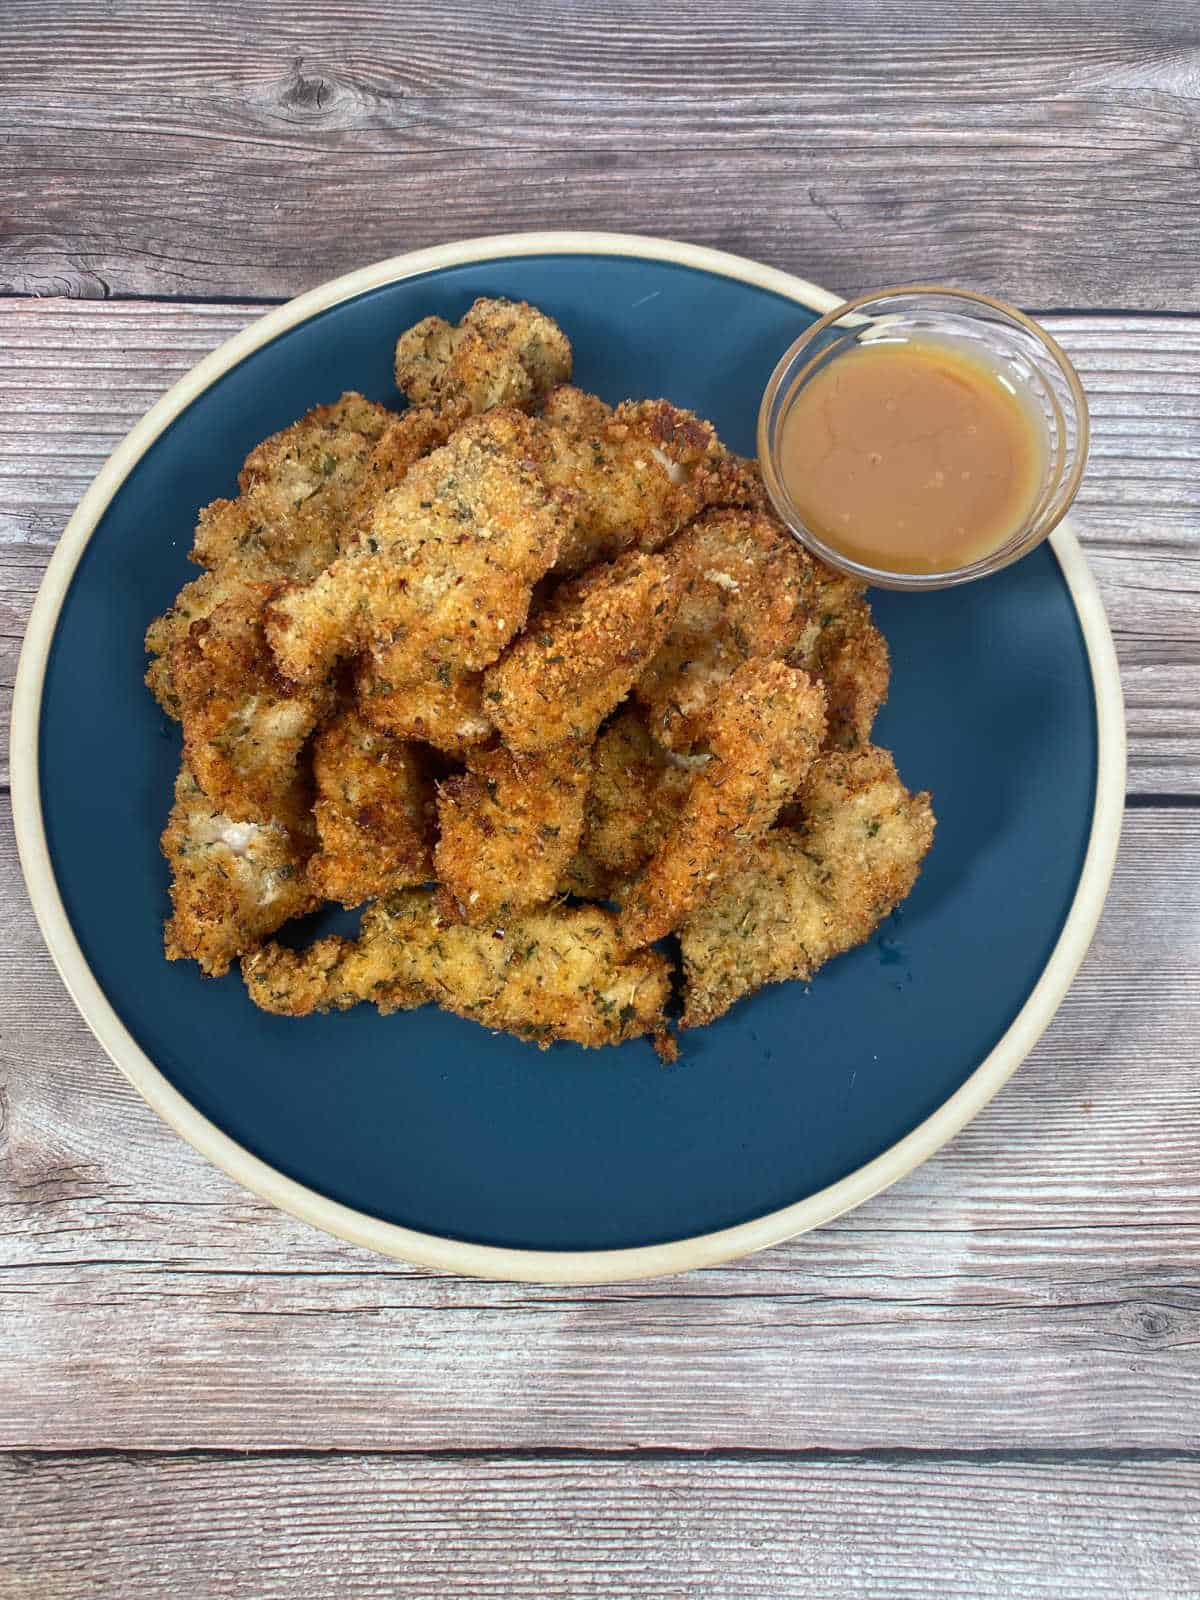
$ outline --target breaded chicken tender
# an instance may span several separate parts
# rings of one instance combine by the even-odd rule
[[[478,414],[496,406],[525,407],[536,404],[556,385],[565,383],[571,375],[572,353],[569,340],[554,320],[530,304],[499,298],[479,298],[455,326],[436,316],[427,317],[405,332],[396,345],[395,374],[397,385],[413,405],[434,408],[459,416]]]
[[[755,512],[727,509],[706,512],[675,538],[664,553],[673,574],[680,601],[669,634],[634,689],[647,711],[654,737],[673,750],[688,752],[704,742],[710,713],[721,688],[740,664],[749,659],[783,659],[794,646],[805,611],[805,585],[809,560],[796,541],[774,517]]]
[[[809,564],[805,600],[806,614],[796,642],[786,659],[821,680],[826,688],[829,723],[825,747],[850,750],[868,742],[879,708],[886,699],[890,680],[890,665],[887,644],[872,617],[862,584],[814,559]]]
[[[178,715],[167,654],[194,621],[205,617],[239,591],[242,582],[308,581],[333,560],[358,506],[369,457],[394,414],[357,394],[347,393],[335,404],[316,407],[294,424],[261,443],[248,456],[239,477],[239,498],[215,500],[201,511],[190,559],[211,570],[184,587],[172,608],[149,626],[145,646],[154,657],[146,680],[165,711]]]
[[[521,751],[541,750],[569,739],[589,741],[611,710],[620,703],[666,636],[679,600],[671,569],[661,557],[631,551],[610,566],[601,566],[560,587],[530,621],[528,629],[484,675],[483,692],[487,711],[509,748]]]
[[[442,916],[484,926],[550,901],[582,835],[584,800],[592,767],[588,747],[569,743],[531,756],[500,748],[468,754],[466,774],[449,778],[439,786],[437,805],[440,831],[435,860]]]
[[[540,413],[543,421],[576,441],[597,432],[612,414],[612,407],[599,397],[568,383],[563,383],[552,390],[546,398]]]
[[[625,897],[619,920],[619,933],[628,948],[652,943],[680,925],[710,894],[737,846],[762,834],[772,825],[781,807],[798,790],[825,735],[825,691],[802,672],[775,661],[751,660],[740,666],[721,689],[711,714],[709,737],[711,759],[696,774],[678,820]]]
[[[672,758],[651,738],[639,709],[626,704],[603,731],[593,748],[592,777],[584,809],[583,853],[614,880],[631,878],[651,858],[677,823],[695,776],[695,769]]]
[[[175,802],[160,845],[172,870],[171,897],[174,914],[164,928],[167,960],[194,959],[208,975],[222,976],[236,958],[250,950],[292,918],[313,911],[319,903],[308,887],[304,868],[314,840],[302,821],[290,828],[282,824],[237,821],[220,811],[206,796],[184,762],[175,785]]]
[[[398,416],[394,416],[375,442],[364,464],[360,483],[348,511],[345,533],[338,548],[341,552],[383,495],[401,484],[412,466],[436,449],[446,444],[458,425],[459,418],[427,408],[411,408]]]
[[[301,953],[271,944],[244,960],[242,970],[251,999],[263,1009],[292,1017],[372,1001],[384,1014],[430,1002],[491,1029],[501,1029],[544,1046],[558,1039],[596,1048],[648,1034],[667,1039],[663,1010],[669,991],[669,966],[663,957],[650,950],[625,956],[619,947],[612,914],[595,907],[555,907],[507,920],[501,929],[444,923],[430,891],[408,890],[376,903],[364,913],[359,939],[326,938]]]
[[[742,457],[730,451],[719,465],[711,482],[705,502],[711,509],[734,509],[757,513],[775,518],[776,514],[765,486],[759,464],[755,459]]]
[[[360,711],[371,724],[402,738],[421,741],[450,756],[460,756],[492,738],[494,727],[484,708],[482,673],[458,672],[445,665],[439,666],[437,677],[421,683],[394,685],[376,672],[370,655],[362,658],[356,671],[356,689]]]
[[[261,597],[262,587],[257,583],[250,583],[235,562],[205,573],[181,587],[170,610],[151,621],[145,636],[145,649],[152,657],[144,680],[161,708],[177,721],[180,714],[179,699],[171,668],[171,652],[186,636],[193,622],[202,622],[223,606],[245,604],[248,590]]]
[[[261,443],[248,456],[239,475],[240,497],[235,501],[214,501],[201,512],[192,555],[202,565],[213,568],[232,560],[258,577],[264,564],[272,568],[270,575],[311,576],[335,557],[357,499],[373,447],[396,418],[394,413],[356,393],[346,393],[335,404],[313,408],[297,423]]]
[[[563,576],[578,574],[599,560],[610,560],[633,545],[647,552],[658,549],[701,510],[718,483],[726,454],[711,424],[662,400],[624,403],[598,424],[596,409],[585,404],[589,397],[569,401],[560,396],[547,409],[547,417],[534,440],[541,472],[549,486],[563,495],[572,520],[555,565]]]
[[[347,552],[309,585],[286,589],[266,610],[266,629],[282,673],[302,683],[324,675],[338,658],[370,649],[376,674],[395,685],[435,679],[440,668],[467,672],[489,665],[524,624],[532,586],[554,562],[563,529],[561,509],[533,467],[506,447],[515,427],[528,421],[516,412],[494,412],[467,422],[446,445],[412,466],[400,486],[382,497],[368,525],[355,535]]]
[[[319,731],[313,747],[313,771],[317,795],[314,812],[320,847],[308,862],[308,882],[317,895],[349,907],[407,886],[426,883],[432,876],[435,811],[433,785],[423,753],[411,743],[393,738],[368,724],[354,708],[345,708]]]
[[[742,849],[733,870],[683,925],[680,934],[686,984],[684,1027],[704,1026],[727,1011],[738,999],[769,983],[808,978],[823,962],[865,940],[910,891],[932,840],[935,824],[928,793],[910,794],[899,780],[891,754],[868,745],[853,753],[831,752],[816,760],[800,794],[800,828],[775,828]]]
[[[192,625],[171,650],[171,673],[184,736],[184,750],[193,775],[215,807],[236,821],[294,821],[297,811],[308,803],[307,788],[298,764],[308,735],[333,705],[333,686],[327,679],[299,687],[278,675],[259,620],[269,586],[245,584],[240,594]]]

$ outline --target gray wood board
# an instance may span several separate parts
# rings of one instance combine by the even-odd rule
[[[653,1595],[661,1600],[847,1600],[853,1597],[972,1596],[975,1600],[1192,1600],[1200,1587],[1200,1478],[1194,1458],[1114,1462],[791,1459],[583,1460],[510,1457],[215,1458],[0,1459],[10,1594],[93,1600],[226,1597],[469,1597],[473,1600],[558,1600],[562,1597]]]
[[[1200,310],[1197,70],[1200,18],[1190,0],[1156,4],[922,3],[901,9],[879,0],[834,9],[817,3],[616,5],[540,3],[513,11],[496,0],[404,5],[222,0],[199,10],[185,3],[42,4],[9,0],[0,32],[0,291],[46,295],[280,298],[369,260],[457,237],[550,226],[621,229],[677,236],[728,248],[852,291],[920,278],[967,282],[1029,305]]]

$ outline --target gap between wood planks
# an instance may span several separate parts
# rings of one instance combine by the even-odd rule
[[[631,1445],[627,1448],[540,1446],[518,1447],[366,1448],[174,1448],[98,1447],[74,1449],[0,1448],[0,1461],[38,1465],[88,1460],[160,1463],[175,1461],[215,1462],[240,1461],[272,1462],[402,1459],[503,1464],[531,1461],[572,1462],[768,1463],[822,1465],[865,1463],[907,1465],[964,1463],[978,1466],[1088,1464],[1137,1464],[1200,1463],[1200,1449],[1143,1447],[1111,1448],[972,1448],[867,1447],[862,1449],[733,1447],[710,1448]]]

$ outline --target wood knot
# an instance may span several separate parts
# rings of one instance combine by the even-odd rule
[[[1160,1339],[1172,1332],[1172,1321],[1161,1309],[1144,1308],[1138,1315],[1137,1319],[1145,1336],[1152,1339]]]
[[[306,75],[298,70],[295,77],[286,84],[280,97],[280,104],[287,109],[313,115],[323,114],[337,98],[337,86],[322,75]]]

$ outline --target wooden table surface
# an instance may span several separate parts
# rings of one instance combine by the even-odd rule
[[[266,305],[376,258],[470,234],[564,225],[669,234],[741,252],[848,292],[924,276],[966,282],[1037,310],[1075,358],[1094,407],[1094,451],[1078,509],[1119,649],[1130,724],[1129,806],[1115,883],[1090,956],[1054,1024],[1011,1084],[941,1156],[841,1222],[748,1261],[671,1280],[578,1292],[469,1282],[408,1269],[322,1236],[239,1191],[163,1126],[108,1062],[75,1013],[41,944],[15,862],[5,763],[0,808],[0,1594],[39,1596],[594,1596],[1184,1597],[1200,1594],[1200,19],[1196,0],[796,3],[372,3],[5,0],[0,12],[0,685],[7,701],[29,603],[71,508],[113,445],[171,382]]]

